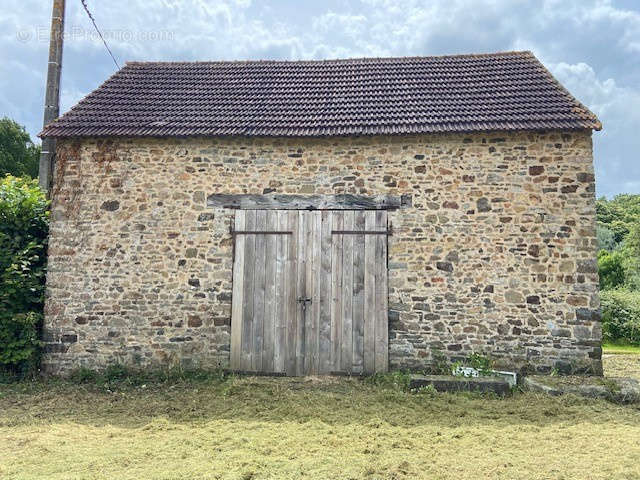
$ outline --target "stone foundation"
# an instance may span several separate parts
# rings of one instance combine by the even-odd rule
[[[44,369],[58,375],[79,367],[100,368],[115,362],[145,367],[176,365],[210,368],[228,365],[232,279],[232,242],[229,230],[234,210],[207,208],[206,197],[213,193],[374,194],[410,195],[412,206],[389,212],[394,234],[389,239],[389,335],[391,368],[422,368],[441,355],[453,360],[477,352],[493,356],[501,367],[545,373],[552,369],[601,372],[601,339],[596,252],[594,180],[590,131],[306,139],[294,138],[87,139],[59,141],[53,196],[47,286]]]

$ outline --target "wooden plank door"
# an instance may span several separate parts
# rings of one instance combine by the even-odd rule
[[[385,211],[346,211],[238,210],[235,217],[231,349],[231,368],[235,370],[296,375],[340,373],[357,374],[387,371],[388,361],[387,280],[387,216]]]
[[[290,362],[294,360],[289,355],[288,344],[295,341],[297,314],[295,310],[295,297],[296,237],[292,234],[297,231],[297,219],[287,211],[265,210],[238,210],[235,215],[234,226],[234,253],[230,366],[233,370],[249,372],[282,373],[296,374],[296,369],[290,370]],[[295,335],[291,340],[289,334]]]
[[[331,352],[330,371],[322,369],[317,373],[329,373],[368,374],[388,371],[388,292],[387,269],[387,211],[332,211],[330,220],[332,224],[330,249],[331,259],[330,301],[328,306],[331,336]],[[324,311],[324,301],[319,310]]]

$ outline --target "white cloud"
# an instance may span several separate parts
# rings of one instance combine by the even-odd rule
[[[60,94],[60,108],[61,112],[65,112],[69,110],[90,92],[80,90],[76,88],[62,88]]]
[[[575,94],[597,114],[603,116],[609,114],[608,110],[624,90],[617,87],[614,79],[610,78],[603,80],[599,79],[591,66],[583,62],[575,64],[569,64],[561,61],[560,63],[547,65],[548,67],[561,83]]]
[[[312,25],[315,31],[322,34],[332,33],[336,29],[340,29],[349,36],[355,38],[362,36],[366,27],[367,17],[361,14],[357,15],[339,14],[331,11],[312,19]]]
[[[613,78],[600,79],[592,67],[585,63],[570,64],[562,62],[555,65],[549,65],[551,71],[566,87],[592,109],[603,123],[603,131],[594,134],[594,154],[597,178],[600,180],[605,179],[599,186],[599,193],[609,195],[619,191],[640,192],[640,164],[637,160],[637,153],[640,149],[640,137],[636,134],[640,124],[640,90],[618,86]]]

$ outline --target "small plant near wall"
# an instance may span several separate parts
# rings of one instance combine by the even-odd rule
[[[482,375],[488,375],[492,374],[494,365],[493,360],[489,356],[485,356],[478,353],[472,353],[467,360],[469,366],[477,370]]]
[[[441,350],[436,348],[431,348],[431,357],[432,358],[431,367],[428,372],[437,375],[446,375],[450,374],[452,365],[445,355]]]
[[[410,389],[410,393],[423,395],[431,397],[435,396],[438,393],[436,389],[433,385],[426,385],[415,388]]]
[[[502,371],[493,369],[495,365],[491,357],[475,352],[465,359],[454,363],[452,367],[452,373],[454,376],[467,377],[499,377],[504,379],[513,387],[517,384],[517,374],[514,372]]]
[[[479,376],[494,376],[493,363],[490,357],[474,352],[465,359],[453,363],[452,368],[452,373],[456,376],[472,377]]]

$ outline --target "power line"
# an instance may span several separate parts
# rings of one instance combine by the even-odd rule
[[[108,45],[105,39],[99,29],[96,23],[94,18],[89,10],[85,0],[80,0],[85,11],[93,24],[96,31],[100,37],[105,47],[112,59],[117,68],[120,69],[120,67]]]

